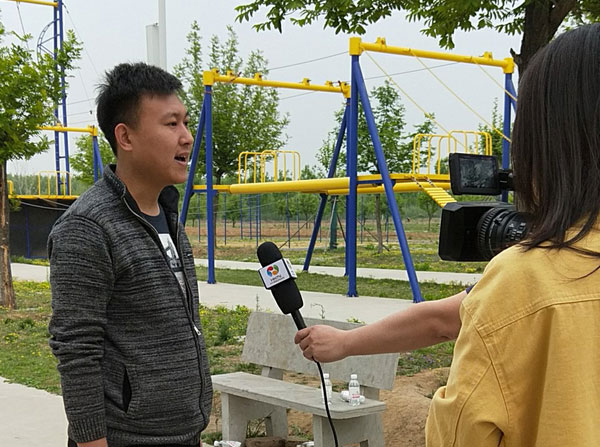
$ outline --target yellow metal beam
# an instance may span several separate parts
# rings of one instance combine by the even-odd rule
[[[349,54],[353,54],[352,50],[358,43],[361,50],[368,51],[409,56],[415,56],[423,58],[442,60],[464,63],[501,67],[505,73],[513,73],[515,64],[513,59],[509,57],[501,60],[497,59],[493,59],[491,52],[485,52],[483,56],[469,56],[449,53],[415,49],[404,47],[388,46],[385,38],[379,37],[375,43],[359,42],[351,42],[350,46],[351,50]]]
[[[43,126],[39,128],[42,130],[61,132],[74,132],[89,133],[93,136],[98,136],[98,128],[95,126],[88,126],[84,128],[76,127],[52,126]]]
[[[14,1],[18,3],[26,3],[42,5],[48,6],[52,6],[56,8],[59,4],[57,2],[53,2],[40,0],[8,0],[10,1]]]
[[[204,85],[213,85],[217,82],[226,83],[231,83],[247,85],[253,85],[265,87],[283,88],[324,92],[341,93],[348,99],[350,95],[350,85],[344,82],[340,82],[338,86],[334,86],[333,82],[328,81],[323,85],[319,85],[311,84],[309,78],[304,78],[300,83],[278,81],[263,79],[262,73],[256,73],[253,78],[247,78],[239,76],[229,70],[225,75],[221,75],[217,69],[203,72],[203,81]]]
[[[213,189],[223,192],[234,194],[284,193],[286,192],[321,193],[341,195],[347,194],[349,184],[348,177],[333,178],[255,183],[247,183],[227,185],[214,185]],[[422,175],[414,176],[406,174],[390,174],[391,179],[396,181],[393,191],[402,192],[413,192],[421,189],[416,181],[428,179],[438,187],[444,189],[450,189],[449,178],[448,174],[426,176]],[[384,186],[361,183],[357,189],[358,193],[379,193],[384,192]],[[382,181],[379,174],[358,176],[358,182],[373,181]],[[206,185],[196,185],[192,188],[196,191],[206,191]]]
[[[393,191],[399,193],[418,192],[422,190],[416,183],[412,182],[413,183],[398,183],[393,186]],[[357,188],[357,194],[380,194],[385,192],[384,186],[379,186],[375,187],[369,186],[371,187]],[[348,195],[348,189],[332,189],[326,191],[326,194],[331,195]],[[437,182],[439,183],[435,183],[436,186],[443,189],[450,189],[450,183]]]

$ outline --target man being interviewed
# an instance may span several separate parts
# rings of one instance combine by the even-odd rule
[[[107,166],[102,179],[83,194],[56,223],[49,238],[48,247],[50,261],[53,316],[49,325],[51,349],[57,358],[67,419],[70,446],[199,446],[201,431],[207,426],[212,400],[212,386],[198,312],[199,296],[191,247],[183,229],[178,223],[177,207],[179,195],[174,185],[187,179],[187,163],[194,139],[189,131],[187,111],[177,95],[182,86],[178,79],[157,67],[137,63],[118,65],[108,73],[97,100],[99,123],[117,158],[116,166]]]

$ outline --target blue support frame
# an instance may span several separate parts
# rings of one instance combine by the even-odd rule
[[[60,79],[61,87],[62,117],[63,119],[62,124],[64,127],[68,127],[66,95],[65,85],[66,87],[64,68],[61,66],[61,75]],[[64,40],[63,13],[63,0],[58,0],[57,4],[59,23],[59,43],[61,50],[63,47]],[[69,153],[68,132],[64,132],[64,153],[62,157],[65,161],[65,169],[67,173],[70,173]],[[65,180],[65,194],[70,194],[70,180],[69,175],[66,175]],[[57,176],[60,178],[57,172]]]
[[[327,194],[320,194],[321,199],[309,245],[305,259],[303,271],[308,271],[316,241],[320,228],[324,211],[326,206],[327,198]],[[346,105],[337,138],[329,168],[327,178],[332,178],[335,176],[335,172],[340,150],[343,142],[344,133],[346,132],[348,111],[350,101],[347,100]]]
[[[103,168],[101,156],[98,143],[98,138],[96,135],[92,135],[93,155],[93,164],[94,182],[98,181],[98,179],[102,176],[103,172]]]
[[[216,283],[215,274],[214,249],[215,243],[214,226],[213,222],[214,220],[213,211],[214,207],[213,202],[214,197],[212,163],[213,165],[213,155],[212,150],[213,146],[212,135],[212,86],[205,86],[204,103],[206,105],[205,120],[205,145],[206,179],[206,190],[207,198],[206,202],[207,210],[207,245],[208,267],[208,276],[207,283],[212,284]]]
[[[503,138],[502,145],[503,150],[502,159],[502,169],[509,169],[510,163],[510,143],[506,138],[510,138],[511,130],[511,106],[516,109],[516,102],[505,92],[504,99],[504,109],[503,134],[507,137]],[[516,98],[516,94],[512,80],[512,73],[505,73],[505,89]],[[502,191],[502,202],[508,202],[508,191]]]
[[[356,84],[365,115],[367,124],[374,148],[377,161],[378,169],[381,175],[385,192],[400,245],[405,266],[408,275],[414,302],[419,302],[423,301],[408,244],[395,197],[392,184],[379,137],[375,121],[370,104],[367,91],[362,74],[359,63],[353,64],[352,85]]]
[[[190,201],[193,194],[194,178],[200,150],[200,146],[202,139],[204,130],[205,120],[206,98],[204,99],[202,107],[191,156],[190,163],[190,168],[188,174],[182,206],[180,214],[180,220],[181,224],[185,224],[189,208]]]
[[[357,268],[356,265],[356,245],[357,225],[356,221],[357,213],[357,147],[358,109],[358,91],[357,82],[355,76],[355,66],[359,66],[359,56],[353,55],[351,58],[351,88],[350,107],[348,121],[347,153],[346,174],[349,179],[349,189],[347,197],[346,214],[346,250],[345,254],[346,262],[346,274],[348,277],[348,287],[347,296],[352,297],[358,297],[356,285]]]

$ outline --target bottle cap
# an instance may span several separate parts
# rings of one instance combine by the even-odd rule
[[[357,374],[351,374],[350,378],[352,379],[350,380],[356,380],[357,378]]]

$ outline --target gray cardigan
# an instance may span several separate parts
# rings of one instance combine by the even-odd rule
[[[164,189],[159,200],[164,209],[183,264],[188,292],[185,296],[167,262],[156,231],[142,218],[135,202],[111,168],[107,167],[103,178],[83,194],[56,222],[48,241],[53,315],[49,325],[51,349],[58,359],[64,403],[69,425],[69,435],[75,442],[86,442],[106,436],[111,447],[131,445],[199,444],[201,431],[207,426],[212,400],[212,387],[205,346],[198,315],[199,296],[191,247],[183,229],[177,222],[178,192],[173,186]]]

